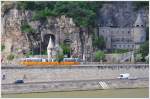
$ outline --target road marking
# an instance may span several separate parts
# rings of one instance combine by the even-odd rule
[[[109,87],[105,82],[101,81],[99,83],[103,89],[108,89]]]

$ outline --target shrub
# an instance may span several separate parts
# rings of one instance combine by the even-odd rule
[[[57,54],[56,61],[60,62],[63,61],[64,55],[62,52],[58,52]]]
[[[70,46],[64,43],[63,44],[62,42],[61,47],[63,50],[63,54],[65,55],[68,54],[66,55],[70,54],[70,50],[71,50]]]
[[[135,57],[136,61],[140,62],[142,59],[142,54],[136,54]]]
[[[130,51],[127,49],[116,49],[111,51],[113,52],[111,53],[116,53],[120,54],[125,53]]]
[[[106,57],[105,56],[104,52],[103,52],[99,50],[99,52],[98,50],[95,54],[95,60],[98,61],[102,60]]]
[[[30,50],[30,52],[25,54],[26,57],[28,58],[28,57],[32,56],[32,52]]]
[[[28,23],[24,23],[21,27],[21,31],[25,33],[32,33],[36,31],[33,29],[32,28]]]
[[[5,45],[2,44],[1,46],[1,50],[2,52],[5,48]]]
[[[7,56],[8,61],[9,60],[13,60],[14,59],[14,55],[12,54],[11,54]]]
[[[38,20],[43,20],[41,19],[45,20],[48,16],[56,16],[57,15],[56,12],[52,11],[46,7],[45,9],[39,11],[35,11],[37,12],[33,15],[32,19],[33,21]]]
[[[139,52],[142,56],[142,60],[145,61],[145,57],[148,55],[149,51],[149,41],[147,41],[143,43],[140,47],[138,51],[138,54]]]

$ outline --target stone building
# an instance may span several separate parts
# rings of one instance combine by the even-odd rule
[[[122,28],[118,27],[113,27],[113,25],[111,24],[107,27],[99,27],[98,32],[99,30],[98,34],[104,37],[104,38],[106,42],[106,49],[135,49],[139,48],[139,45],[143,43],[146,39],[146,34],[144,22],[142,20],[141,14],[139,13],[135,22],[132,27],[126,27]]]

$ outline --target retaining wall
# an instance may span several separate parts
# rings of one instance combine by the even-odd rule
[[[3,84],[2,87],[2,94],[15,93],[21,93],[36,92],[40,92],[57,91],[63,91],[80,90],[88,90],[103,89],[126,88],[139,88],[148,87],[149,83],[148,84],[148,79],[117,79],[113,79],[111,80],[100,80],[78,81],[66,81],[52,82],[48,82],[34,83],[18,84]]]
[[[2,68],[2,75],[6,74],[5,75],[5,80],[2,80],[2,84],[14,83],[15,80],[20,79],[24,79],[25,83],[32,82],[44,82],[53,81],[57,81],[80,80],[86,80],[103,79],[115,79],[122,73],[129,73],[131,78],[148,78],[149,76],[149,66],[147,65],[136,65],[138,64],[130,65],[126,64],[122,65],[111,65],[107,64],[109,65],[98,65],[92,66],[88,65],[84,66],[80,66],[64,67],[60,68],[56,67],[50,68],[24,68],[26,67],[18,68],[14,68],[16,67],[10,68]]]

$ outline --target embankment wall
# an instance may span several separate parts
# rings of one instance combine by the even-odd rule
[[[25,68],[27,67],[19,68],[2,68],[2,75],[5,75],[5,79],[3,81],[2,79],[2,84],[14,83],[14,81],[20,79],[24,79],[25,84],[26,83],[33,82],[44,82],[53,81],[57,81],[80,80],[86,80],[103,79],[115,79],[122,73],[129,73],[131,78],[148,78],[149,76],[149,65],[128,65],[111,65],[107,64],[109,65],[102,65],[92,66],[88,65],[84,66],[80,66],[64,67],[58,68],[60,67],[46,68]]]
[[[108,79],[104,80],[93,80],[77,81],[65,81],[49,82],[44,82],[34,83],[18,84],[3,84],[2,87],[2,94],[15,93],[23,93],[36,92],[40,92],[57,91],[64,91],[81,90],[87,90],[104,89],[109,89],[126,88],[139,88],[148,87],[149,83],[148,79]]]

